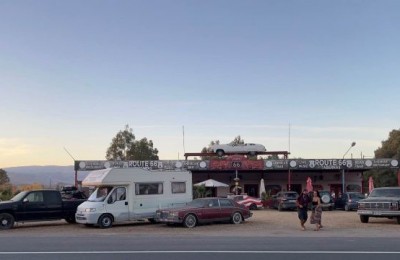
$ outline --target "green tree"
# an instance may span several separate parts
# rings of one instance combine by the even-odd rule
[[[2,169],[0,169],[0,185],[4,184],[8,184],[10,181],[9,177],[8,176],[6,171]]]
[[[389,134],[388,140],[382,141],[382,146],[375,150],[375,158],[379,159],[380,158],[390,158],[400,160],[400,130],[392,130]],[[392,170],[388,169],[389,170],[372,170],[367,172],[364,176],[364,181],[368,181],[369,177],[372,176],[374,180],[374,186],[377,187],[398,186],[397,173]]]
[[[232,142],[229,143],[232,145],[244,144],[245,142],[243,138],[242,140],[240,135],[239,135],[237,136],[236,136]]]
[[[135,141],[135,136],[133,133],[132,128],[129,128],[129,125],[126,125],[124,130],[120,130],[114,138],[113,138],[109,148],[107,149],[106,156],[106,160],[158,160],[158,150],[153,147],[153,142],[144,138],[139,141]]]

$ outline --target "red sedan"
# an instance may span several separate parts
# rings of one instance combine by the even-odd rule
[[[253,215],[243,204],[242,206],[231,199],[225,198],[199,198],[201,199],[196,199],[190,202],[184,208],[163,209],[157,210],[156,215],[156,221],[162,223],[171,224],[175,223],[182,224],[188,228],[192,228],[201,223],[220,222],[224,221],[233,223],[234,224],[239,224]]]

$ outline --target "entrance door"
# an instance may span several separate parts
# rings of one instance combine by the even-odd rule
[[[129,218],[129,210],[125,187],[116,187],[118,188],[114,188],[110,194],[107,199],[107,212],[110,212],[114,217],[116,222],[127,221]]]
[[[331,184],[330,187],[330,191],[334,198],[338,198],[341,197],[342,191],[342,185],[340,184]]]
[[[300,184],[291,184],[291,188],[290,191],[294,191],[298,193],[299,194],[303,193],[302,192],[302,185]],[[287,190],[289,190],[288,187],[287,185]]]
[[[258,197],[258,185],[256,184],[247,184],[245,185],[244,186],[244,192],[248,194],[247,195],[254,197]]]

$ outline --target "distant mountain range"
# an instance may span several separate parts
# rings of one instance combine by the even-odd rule
[[[43,184],[46,187],[54,187],[58,184],[63,185],[73,185],[75,173],[73,164],[70,166],[24,166],[18,167],[2,168],[6,171],[11,183],[14,185],[19,185],[37,183]],[[82,180],[87,174],[87,172],[78,172],[78,180]]]

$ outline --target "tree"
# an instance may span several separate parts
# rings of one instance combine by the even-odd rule
[[[144,138],[139,141],[135,141],[135,136],[133,133],[132,128],[129,128],[129,125],[126,125],[124,130],[120,130],[114,138],[113,138],[109,148],[107,149],[106,158],[108,160],[159,160],[157,148],[153,148],[153,142]]]
[[[0,169],[0,185],[4,184],[8,184],[10,181],[9,177],[8,176],[6,171],[2,169]]]
[[[388,140],[382,141],[382,146],[375,151],[375,158],[390,158],[400,160],[400,129],[398,130],[392,130],[389,134]],[[375,188],[376,187],[398,186],[397,173],[392,170],[372,170],[367,172],[364,176],[364,181],[368,181],[369,177],[373,176]]]
[[[242,140],[240,135],[237,136],[236,136],[232,142],[229,143],[232,145],[244,144],[245,143],[243,138]]]

